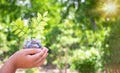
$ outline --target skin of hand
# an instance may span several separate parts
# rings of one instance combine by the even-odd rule
[[[23,68],[23,69],[26,68],[30,68],[37,67],[41,66],[44,62],[48,54],[48,49],[46,48],[41,49],[43,50],[39,49],[24,49],[17,52],[11,56],[8,60],[2,67],[0,70],[0,73],[15,73],[16,69]]]

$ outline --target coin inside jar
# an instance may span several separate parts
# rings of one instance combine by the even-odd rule
[[[29,40],[27,39],[24,43],[24,48],[23,46],[24,49],[29,48],[42,48],[42,46],[40,40],[34,39]]]

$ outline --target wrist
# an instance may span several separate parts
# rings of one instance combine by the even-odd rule
[[[5,62],[5,63],[2,67],[0,71],[0,73],[15,73],[16,69],[16,67],[15,67],[13,62],[9,59],[9,60]]]
[[[8,65],[9,65],[10,68],[13,73],[15,73],[15,72],[17,68],[13,59],[12,58],[11,56],[6,63]]]
[[[11,56],[8,61],[8,64],[11,65],[11,66],[15,71],[17,68],[15,64],[14,58]]]
[[[13,61],[12,60],[9,62],[10,64],[13,69],[17,69]]]

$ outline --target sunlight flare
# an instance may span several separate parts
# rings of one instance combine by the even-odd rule
[[[102,11],[103,11],[105,15],[116,15],[118,12],[120,6],[119,5],[117,2],[118,1],[108,1],[110,2],[106,2],[103,4]]]
[[[117,5],[114,3],[108,3],[110,4],[105,4],[103,8],[103,9],[105,12],[110,14],[115,12],[117,9]]]

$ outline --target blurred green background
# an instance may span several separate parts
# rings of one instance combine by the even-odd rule
[[[61,70],[66,69],[64,70],[69,69],[77,71],[79,73],[90,73],[103,72],[108,68],[112,66],[118,66],[120,63],[120,44],[119,46],[120,40],[120,33],[119,35],[120,29],[120,1],[118,0],[0,0],[0,62],[1,64],[5,62],[8,58],[10,56],[15,52],[21,49],[22,49],[24,40],[28,38],[33,37],[40,39],[42,43],[45,47],[49,48],[49,54],[47,58],[46,64],[43,66],[46,68],[49,66]],[[30,70],[26,70],[26,73],[37,73],[36,70],[32,69]],[[68,72],[63,72],[66,73]]]

